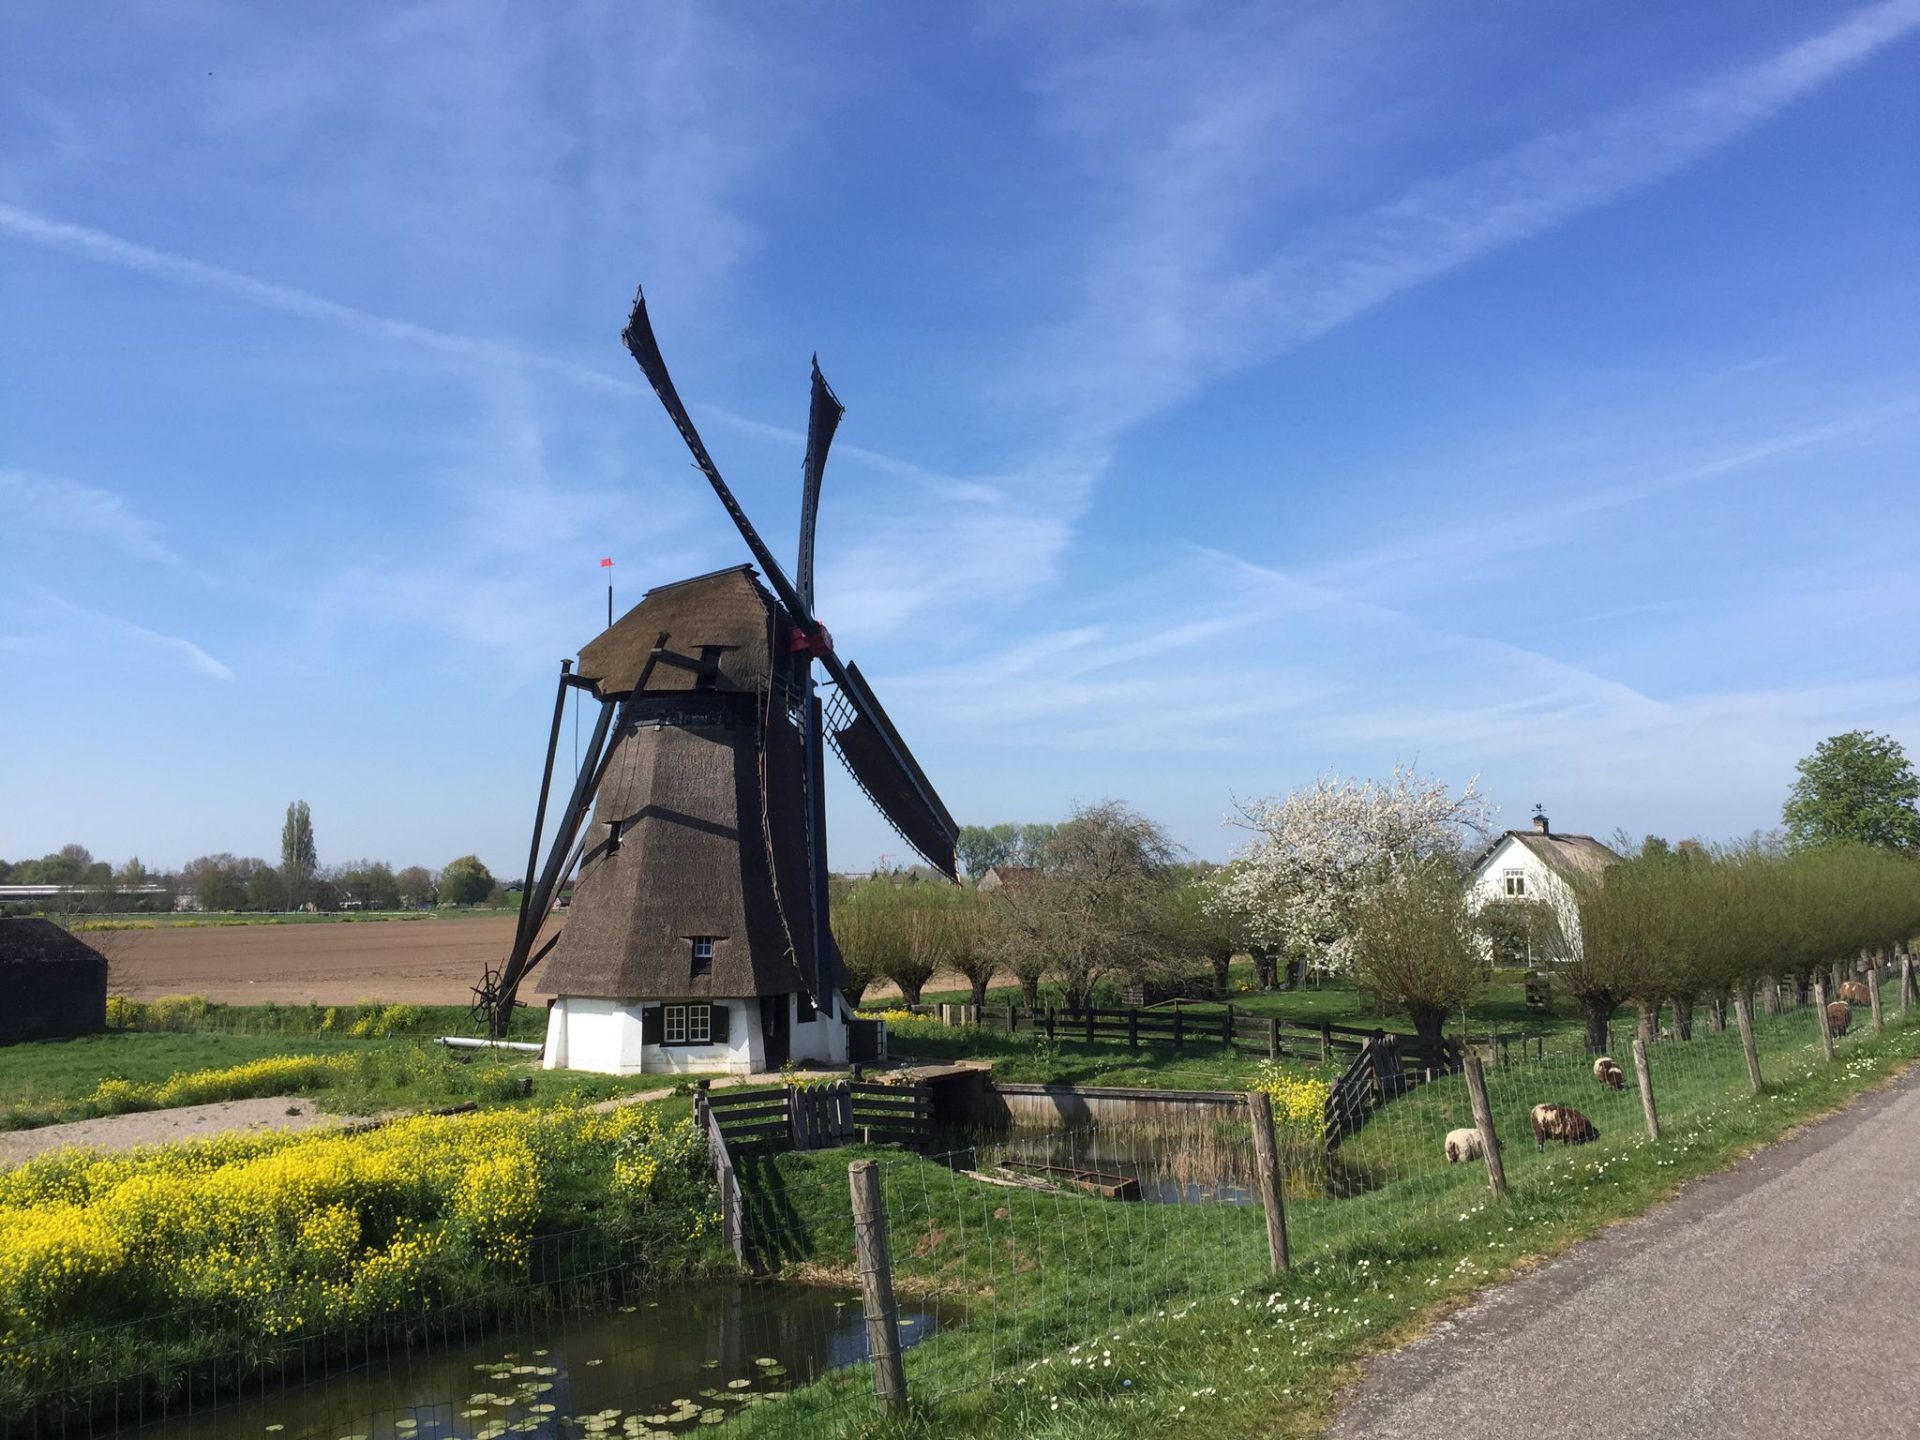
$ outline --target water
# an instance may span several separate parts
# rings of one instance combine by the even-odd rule
[[[1122,1124],[1066,1130],[1015,1130],[982,1143],[960,1157],[970,1168],[1010,1167],[1014,1173],[1067,1187],[1066,1178],[1022,1167],[1055,1166],[1136,1180],[1144,1202],[1174,1204],[1211,1203],[1258,1205],[1254,1188],[1251,1136],[1224,1126],[1169,1127],[1158,1124]],[[1339,1154],[1282,1147],[1286,1192],[1292,1198],[1344,1198],[1374,1189],[1380,1178],[1362,1166],[1349,1163]]]
[[[701,1432],[749,1406],[780,1403],[789,1390],[868,1357],[863,1315],[857,1293],[824,1286],[728,1281],[654,1294],[604,1315],[552,1322],[543,1328],[504,1332],[472,1345],[364,1365],[354,1371],[147,1426],[135,1434],[213,1440],[505,1440],[518,1436],[605,1435],[614,1440]],[[901,1299],[901,1342],[907,1347],[964,1317],[952,1308]]]

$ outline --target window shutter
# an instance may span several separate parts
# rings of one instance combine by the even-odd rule
[[[726,1043],[729,1038],[729,1023],[730,1007],[724,1004],[710,1005],[710,1043]]]
[[[643,1044],[658,1045],[664,1042],[664,1022],[663,1007],[656,1005],[643,1007],[641,1013],[641,1038]]]

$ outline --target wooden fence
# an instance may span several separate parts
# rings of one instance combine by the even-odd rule
[[[720,1194],[723,1232],[737,1263],[746,1264],[744,1213],[744,1199],[725,1136],[717,1116],[710,1106],[708,1092],[703,1087],[694,1094],[694,1121],[705,1137],[715,1182]]]
[[[1232,1004],[1202,1010],[1176,1004],[1147,1007],[1105,1008],[1046,1007],[1028,1011],[1014,1005],[975,1007],[958,1004],[908,1006],[912,1014],[1014,1033],[1039,1030],[1056,1042],[1124,1042],[1131,1048],[1170,1046],[1177,1049],[1190,1044],[1222,1044],[1263,1054],[1269,1059],[1292,1058],[1319,1064],[1350,1060],[1379,1030],[1331,1023],[1305,1023],[1239,1012]]]
[[[897,1143],[922,1148],[932,1140],[934,1115],[930,1084],[892,1085],[862,1080],[840,1080],[826,1085],[770,1087],[713,1091],[703,1086],[696,1091],[696,1117],[704,1116],[709,1132],[727,1152],[813,1150],[855,1143]]]

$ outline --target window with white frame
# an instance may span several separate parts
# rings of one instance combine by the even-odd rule
[[[667,1045],[702,1045],[711,1043],[711,1007],[704,1004],[694,1005],[668,1005],[664,1007],[663,1043]]]
[[[1525,883],[1525,873],[1522,869],[1512,868],[1503,871],[1504,887],[1505,894],[1510,897],[1521,897],[1526,894]]]
[[[714,937],[708,936],[691,937],[691,975],[695,977],[711,975],[714,956]]]

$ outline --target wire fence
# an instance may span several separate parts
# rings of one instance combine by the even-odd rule
[[[1063,1371],[1108,1366],[1131,1329],[1202,1301],[1264,1285],[1272,1271],[1258,1151],[1245,1108],[1197,1110],[1187,1121],[994,1135],[934,1157],[876,1149],[740,1155],[741,1241],[749,1266],[784,1278],[650,1289],[645,1242],[618,1247],[586,1231],[541,1241],[524,1278],[484,1301],[387,1319],[360,1332],[248,1338],[217,1358],[192,1355],[183,1337],[218,1332],[219,1316],[174,1314],[123,1327],[70,1332],[0,1356],[0,1374],[53,1376],[0,1435],[89,1436],[136,1432],[226,1437],[498,1440],[498,1436],[675,1435],[715,1426],[750,1435],[830,1435],[874,1415],[873,1315],[863,1306],[848,1161],[874,1158],[907,1394],[920,1406],[1005,1387],[1044,1387]],[[1655,1164],[1677,1164],[1689,1147],[1767,1131],[1767,1106],[1827,1065],[1821,1009],[1814,1005],[1747,1008],[1763,1089],[1756,1094],[1736,1013],[1720,1028],[1702,1008],[1689,1039],[1655,1037],[1644,1048],[1656,1143],[1629,1033],[1615,1033],[1614,1068],[1572,1047],[1530,1051],[1482,1044],[1485,1099],[1511,1195],[1536,1211],[1607,1182],[1608,1169],[1631,1151],[1657,1143]],[[1476,1275],[1506,1255],[1467,1074],[1409,1077],[1334,1145],[1306,1124],[1278,1127],[1277,1169],[1293,1266],[1370,1264],[1369,1255],[1473,1236],[1461,1273]],[[1834,1065],[1848,1066],[1877,1033],[1864,1004],[1834,1042]],[[1884,1025],[1900,1031],[1920,1020],[1902,1005],[1896,974],[1878,978]]]

